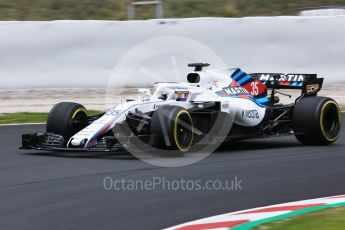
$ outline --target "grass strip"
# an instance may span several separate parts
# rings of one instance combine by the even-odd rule
[[[23,112],[19,112],[17,113],[10,113],[0,114],[0,124],[15,124],[34,123],[43,123],[47,121],[48,113],[39,113]],[[89,110],[88,113],[89,116],[96,115],[102,113],[101,111],[93,110]]]

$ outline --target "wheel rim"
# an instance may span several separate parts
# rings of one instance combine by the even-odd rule
[[[336,103],[332,101],[328,101],[324,106],[322,110],[321,117],[320,119],[322,132],[328,141],[332,141],[336,140],[339,134],[341,123],[341,118],[339,114],[339,109]]]
[[[174,133],[174,137],[177,148],[183,152],[187,152],[190,148],[193,142],[193,125],[192,120],[190,115],[187,111],[183,110],[177,114],[175,121]]]
[[[69,135],[73,135],[80,131],[86,124],[87,116],[87,112],[86,110],[81,108],[81,109],[76,110],[73,114],[71,120],[70,126],[71,134]]]

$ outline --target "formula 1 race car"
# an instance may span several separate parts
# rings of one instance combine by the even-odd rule
[[[137,100],[130,100],[117,106],[105,113],[94,116],[87,116],[87,110],[81,105],[76,103],[64,102],[59,103],[53,107],[49,114],[46,127],[46,133],[23,134],[22,139],[22,149],[30,149],[60,151],[114,151],[125,148],[132,138],[136,138],[148,145],[163,150],[177,150],[177,152],[187,152],[212,132],[212,137],[216,139],[221,130],[227,130],[221,141],[237,140],[288,135],[295,135],[299,142],[308,145],[327,145],[336,141],[339,135],[342,124],[341,112],[337,103],[331,98],[316,96],[323,84],[323,78],[317,78],[317,74],[298,74],[258,73],[248,74],[238,68],[204,70],[210,65],[205,63],[196,63],[188,65],[195,70],[187,74],[187,82],[175,83],[156,83],[152,95],[149,89],[138,89],[142,96]],[[301,95],[291,104],[279,104],[278,89],[296,89],[301,90]],[[217,126],[216,131],[212,128],[221,119],[221,123]],[[231,120],[231,126],[225,125]]]

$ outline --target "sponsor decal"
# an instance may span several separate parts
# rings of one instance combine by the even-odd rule
[[[242,95],[247,95],[250,93],[247,90],[241,87],[225,87],[227,88],[223,88],[224,91],[227,95],[231,96]]]
[[[159,105],[155,104],[154,107],[154,109],[157,109],[163,107],[163,105]]]
[[[318,84],[314,84],[310,85],[307,85],[306,88],[306,93],[309,94],[313,94],[318,92],[320,87],[320,85]]]
[[[279,79],[278,80],[278,81],[289,82],[303,82],[304,80],[304,76],[301,74],[289,74],[287,75],[281,74]],[[262,81],[274,81],[273,75],[271,74],[259,74],[259,80]]]
[[[230,109],[230,105],[228,104],[222,104],[222,110],[229,110]]]
[[[213,86],[218,87],[219,87],[219,82],[217,81],[213,81],[212,84]]]
[[[252,110],[243,110],[242,113],[242,117],[244,117],[252,119],[258,119],[260,118],[259,113],[256,109]]]
[[[123,111],[121,110],[114,109],[109,111],[106,113],[106,115],[117,116]]]

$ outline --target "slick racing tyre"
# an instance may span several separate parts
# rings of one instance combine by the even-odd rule
[[[68,102],[62,102],[55,105],[51,110],[49,114],[46,127],[46,132],[51,133],[58,134],[63,136],[66,143],[70,138],[70,137],[77,133],[87,125],[87,111],[84,106],[76,103]]]
[[[342,118],[340,110],[338,104],[333,100],[329,98],[325,97],[305,97],[298,101],[294,109],[293,118],[293,127],[295,134],[296,138],[302,143],[308,145],[327,145],[332,143],[336,141],[339,135],[341,129],[342,123]]]
[[[181,107],[177,106],[163,106],[155,111],[152,117],[149,129],[152,136],[152,145],[157,148],[173,150],[178,150],[182,152],[188,152],[193,144],[194,137],[193,128],[193,123],[192,118],[188,111]]]

